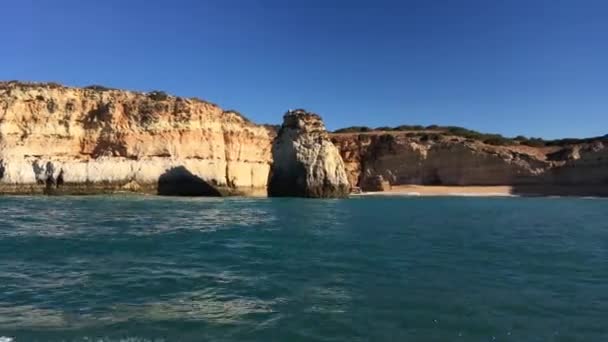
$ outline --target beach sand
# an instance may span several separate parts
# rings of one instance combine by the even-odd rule
[[[365,192],[361,195],[399,195],[422,196],[512,196],[512,186],[437,186],[415,185],[400,185],[398,186],[392,186],[391,190],[380,192]]]
[[[396,186],[392,186],[391,190],[380,192],[365,192],[358,195],[369,195],[422,196],[478,196],[482,197],[499,196],[505,197],[512,196],[577,196],[575,197],[587,196],[608,197],[608,185],[565,186],[559,185],[531,185],[501,186],[440,186],[418,185],[400,185]]]

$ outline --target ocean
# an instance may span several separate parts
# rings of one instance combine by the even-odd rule
[[[608,341],[608,199],[567,198],[360,197],[343,200],[219,198],[174,198],[147,196],[96,196],[88,197],[0,197],[0,341],[482,341]]]

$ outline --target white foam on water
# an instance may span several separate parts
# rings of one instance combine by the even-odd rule
[[[127,337],[125,338],[118,339],[98,338],[90,339],[91,342],[165,342],[165,339],[150,339],[135,337]],[[86,340],[89,341],[89,339]]]
[[[363,196],[361,197],[370,196],[392,196],[396,197],[401,196],[421,196],[421,193],[417,192],[384,192],[378,191],[380,192],[367,192],[356,194],[350,194],[350,196]]]
[[[75,341],[94,342],[166,342],[165,338],[156,338],[152,339],[136,337],[128,337],[116,339],[117,338],[97,337],[93,337],[85,336]]]
[[[83,337],[82,341],[101,342],[165,342],[165,339],[162,338],[158,339],[151,339],[135,337],[129,337],[117,339],[108,338],[100,337]],[[0,342],[16,342],[15,338],[4,336],[0,336]]]
[[[77,341],[83,340],[81,341],[94,342],[167,342],[164,338],[153,339],[134,337],[128,337],[117,339],[113,338],[99,337],[91,337],[85,336]],[[0,336],[0,342],[18,342],[14,338],[10,337]]]
[[[467,192],[460,192],[438,193],[427,193],[423,194],[419,192],[366,192],[359,194],[351,194],[351,196],[379,196],[402,197],[420,196],[423,197],[520,197],[522,196],[507,193],[499,192],[485,192],[481,193]]]
[[[490,192],[484,193],[467,193],[455,192],[453,193],[449,193],[445,195],[450,196],[471,197],[520,197],[516,195],[515,195],[498,192],[494,193]]]

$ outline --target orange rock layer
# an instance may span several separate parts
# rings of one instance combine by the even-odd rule
[[[275,154],[282,155],[290,149],[279,148],[275,130],[251,122],[236,112],[223,110],[218,106],[201,100],[177,97],[158,92],[145,93],[108,89],[100,87],[76,88],[57,85],[13,82],[0,82],[0,193],[89,193],[129,191],[175,195],[223,195],[227,194],[266,195],[275,142]],[[328,179],[346,189],[351,186],[374,190],[409,184],[430,185],[508,185],[517,188],[554,186],[567,188],[567,194],[578,193],[572,189],[588,189],[580,194],[608,195],[608,142],[604,140],[560,147],[495,146],[446,134],[425,134],[410,132],[372,132],[332,134],[309,139],[296,134],[281,146],[294,146],[297,163],[309,163],[311,179]],[[320,118],[304,130],[315,130],[322,126]]]
[[[213,104],[199,100],[170,96],[160,92],[142,93],[118,90],[69,88],[52,84],[28,84],[11,82],[0,84],[0,191],[6,193],[58,191],[82,193],[125,190],[130,191],[157,192],[161,183],[171,183],[189,194],[205,193],[211,188],[220,193],[240,193],[247,194],[265,191],[271,160],[271,148],[274,132],[262,126],[253,124],[236,112],[225,111]]]
[[[341,133],[332,135],[332,140],[339,149],[347,171],[350,183],[370,191],[378,190],[377,183],[382,180],[393,186],[410,184],[427,185],[510,185],[524,193],[528,190],[542,194],[541,188],[562,188],[567,189],[568,194],[574,193],[572,186],[587,189],[581,194],[598,195],[608,195],[608,144],[604,141],[597,141],[592,143],[559,147],[495,146],[454,136],[415,134],[404,132],[372,132],[370,133]]]

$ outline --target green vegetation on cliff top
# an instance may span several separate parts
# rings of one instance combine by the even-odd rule
[[[431,125],[427,126],[417,125],[399,125],[401,126],[391,127],[386,126],[374,128],[363,126],[353,126],[335,130],[334,133],[356,133],[377,132],[381,131],[386,132],[397,132],[404,131],[421,133],[431,131],[442,134],[456,136],[483,142],[490,145],[504,146],[509,145],[523,145],[535,147],[554,146],[561,146],[594,142],[600,140],[604,141],[608,140],[608,134],[600,137],[594,137],[581,139],[575,138],[571,138],[547,140],[542,138],[519,136],[512,138],[503,136],[499,134],[494,134],[484,133],[456,126],[447,126]]]
[[[562,146],[587,143],[591,143],[597,141],[608,141],[608,134],[602,136],[586,138],[569,138],[548,140],[538,137],[526,137],[521,135],[511,138],[498,134],[484,133],[457,126],[447,126],[431,125],[427,126],[419,125],[402,125],[394,127],[384,126],[372,128],[365,126],[352,126],[335,130],[334,133],[355,133],[378,132],[401,132],[405,131],[417,134],[421,134],[424,139],[436,140],[439,134],[450,135],[483,142],[487,144],[500,146],[507,145],[525,145],[534,147],[555,146]],[[17,85],[23,87],[32,87],[45,86],[52,89],[57,88],[65,88],[67,87],[55,82],[26,82],[14,80],[10,81],[0,81],[0,88],[13,85]],[[157,89],[146,93],[147,97],[154,101],[164,101],[173,96]],[[84,89],[96,91],[110,91],[118,89],[95,84],[83,87]],[[223,113],[233,113],[242,118],[247,122],[251,122],[247,117],[235,110],[227,110]],[[205,103],[213,106],[217,106],[216,104],[194,97],[189,100]],[[278,125],[264,125],[268,128],[277,130]],[[180,97],[175,97],[178,101],[183,99]],[[39,99],[44,100],[39,94]],[[305,111],[301,109],[298,111]]]

